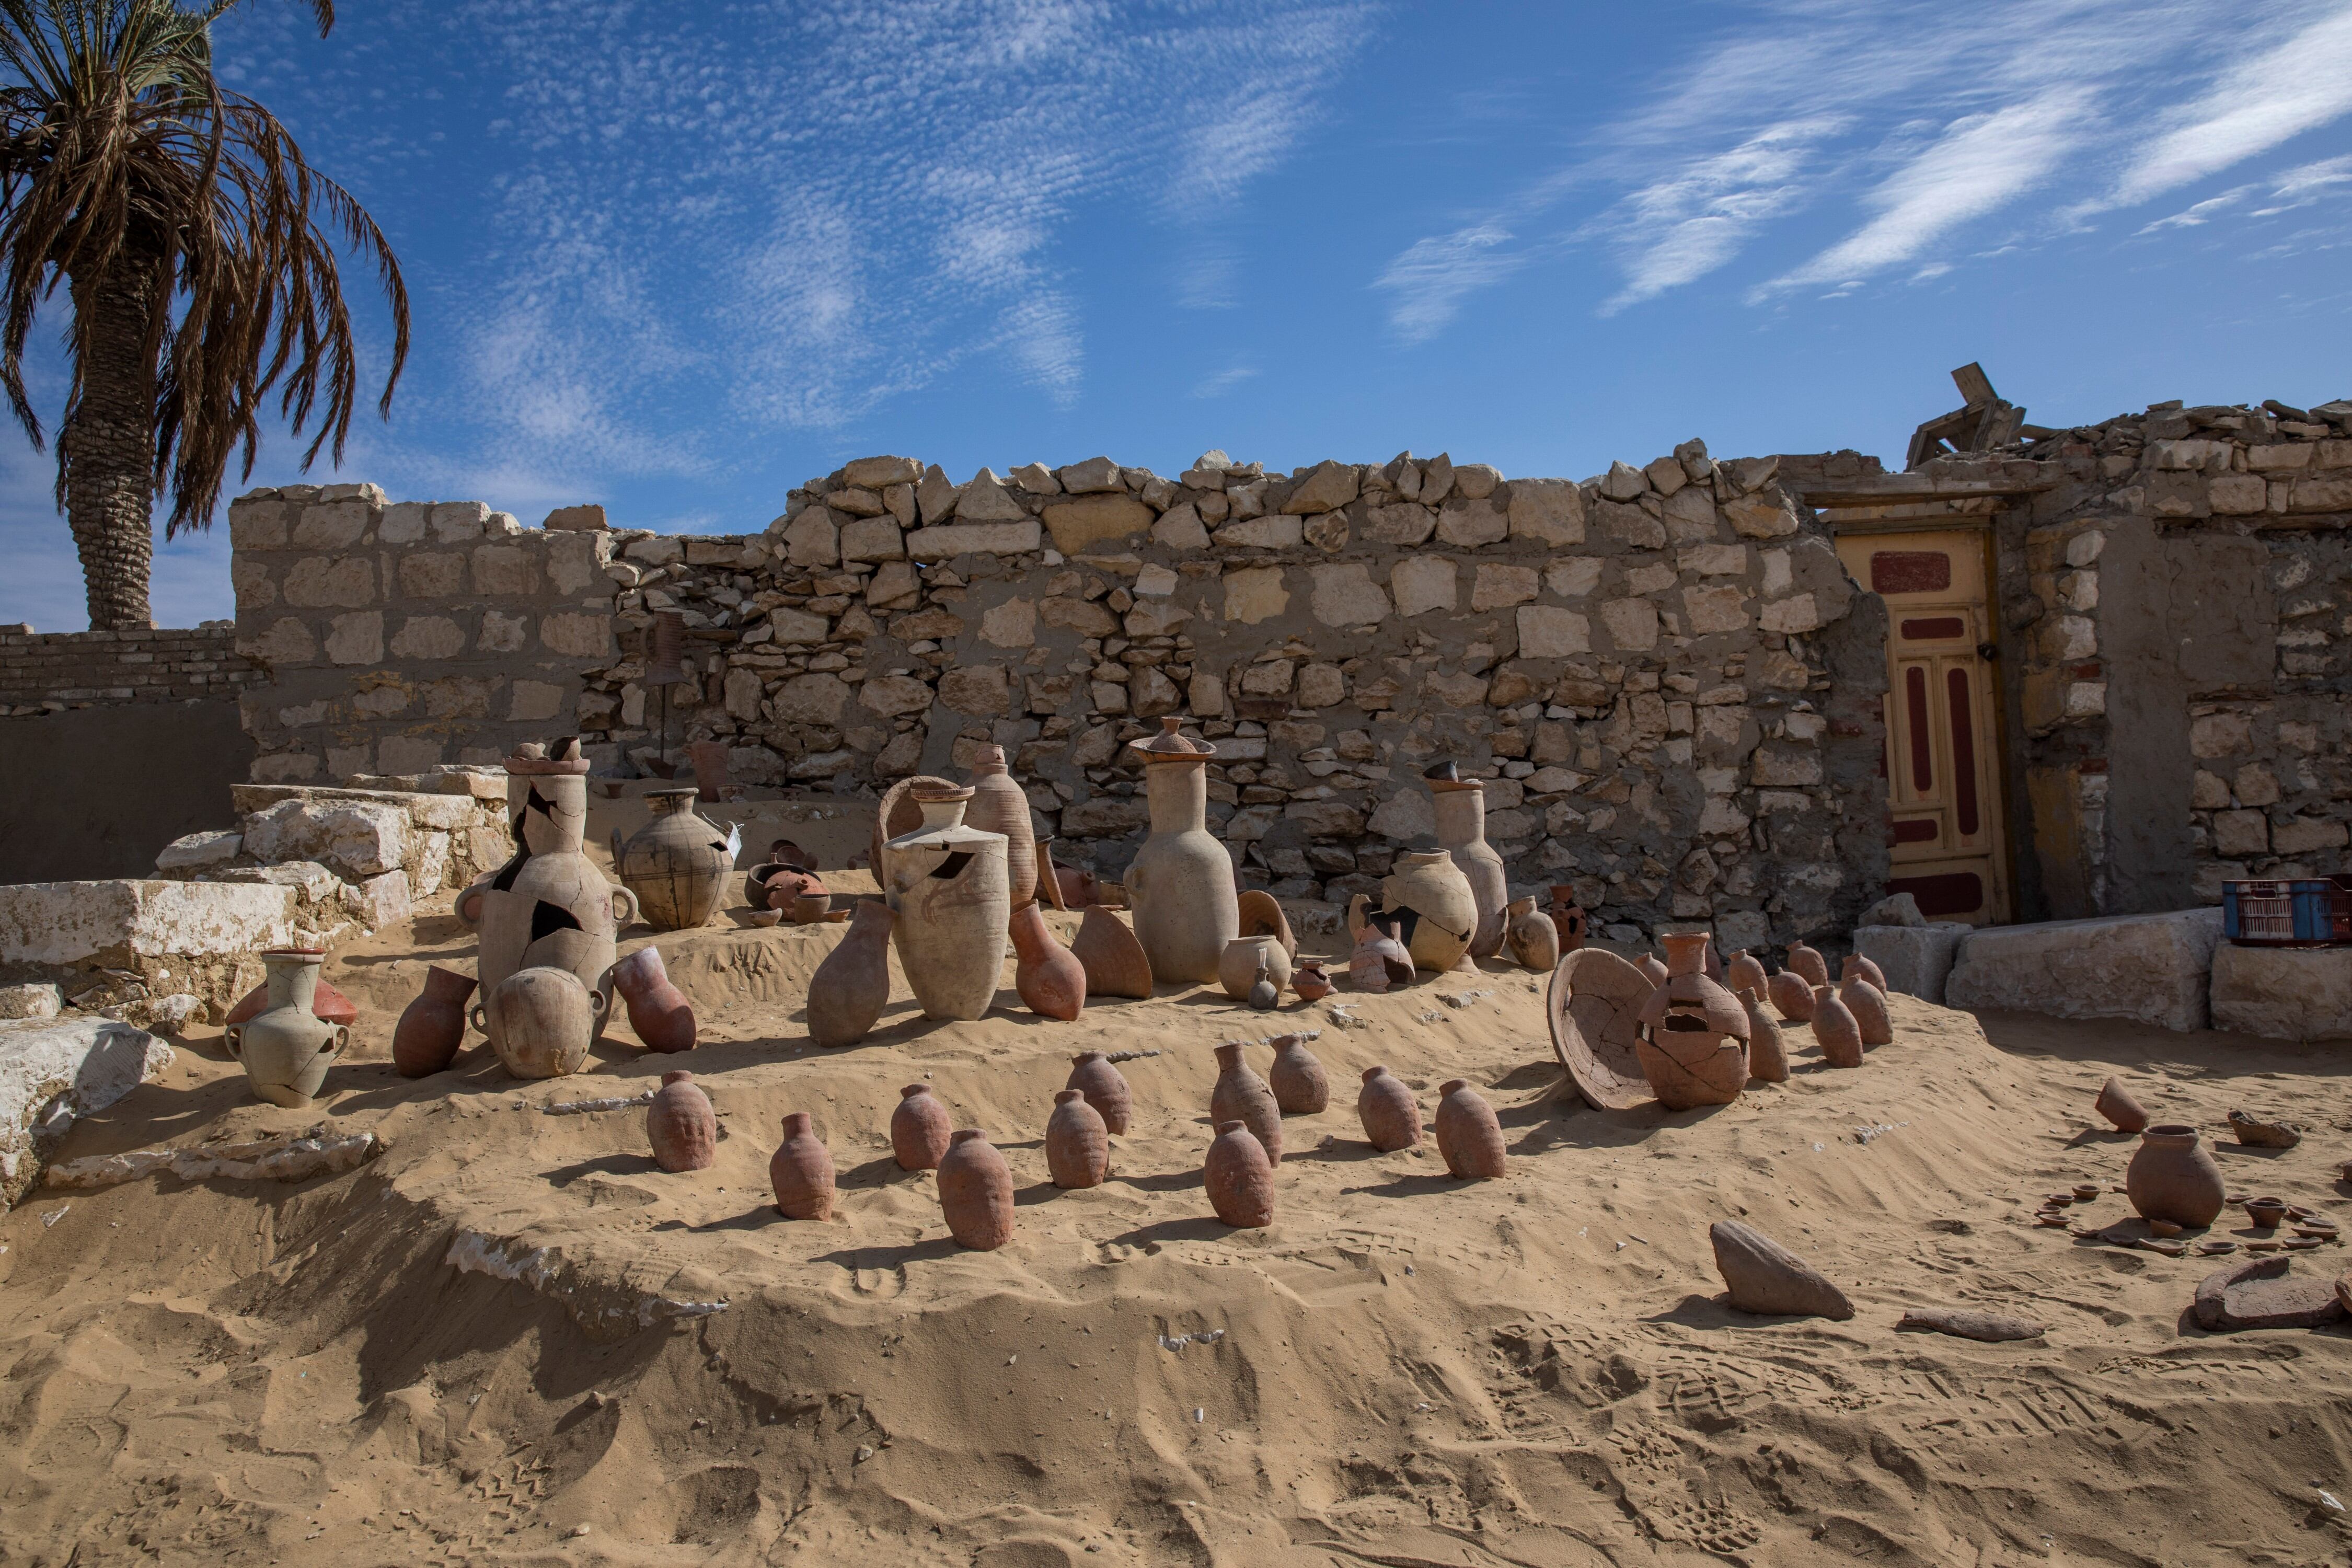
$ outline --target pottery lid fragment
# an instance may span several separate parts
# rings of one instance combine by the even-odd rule
[[[1143,754],[1148,762],[1204,760],[1214,755],[1215,748],[1208,742],[1190,741],[1179,732],[1181,719],[1175,715],[1168,715],[1161,718],[1162,729],[1160,734],[1130,742],[1129,745]]]

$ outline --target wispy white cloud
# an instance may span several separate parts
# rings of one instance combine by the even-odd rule
[[[2327,13],[2233,61],[2217,76],[2208,89],[2176,116],[2180,122],[2155,141],[2126,167],[2109,201],[2115,206],[2130,206],[2229,168],[2352,110],[2352,8],[2329,7]]]
[[[1446,236],[1424,237],[1391,260],[1374,286],[1393,294],[1390,323],[1405,342],[1419,342],[1433,337],[1454,319],[1465,296],[1505,279],[1526,263],[1526,256],[1502,248],[1514,238],[1510,232],[1491,221],[1458,230]]]
[[[1633,192],[1593,226],[1615,238],[1626,273],[1626,286],[1602,306],[1604,316],[1696,279],[1729,262],[1760,225],[1785,214],[1803,197],[1797,180],[1809,155],[1845,124],[1840,116],[1815,116],[1776,124],[1726,153],[1698,159]]]
[[[1207,399],[1222,395],[1261,374],[1255,366],[1238,365],[1211,374],[1199,381],[1192,389],[1192,396],[1197,399]]]

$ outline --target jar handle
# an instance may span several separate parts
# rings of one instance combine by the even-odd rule
[[[241,1024],[234,1024],[226,1026],[224,1033],[225,1047],[232,1059],[241,1060],[241,1037],[245,1026]]]
[[[616,887],[611,889],[613,916],[616,930],[625,929],[639,921],[641,913],[641,904],[635,893],[628,889]]]
[[[468,1010],[467,1015],[468,1021],[475,1029],[487,1036],[488,1032],[487,1022],[486,1007],[487,996],[483,1000],[474,1003]]]
[[[321,1047],[319,1055],[328,1057],[337,1056],[348,1046],[350,1033],[349,1026],[336,1026],[329,1038]]]

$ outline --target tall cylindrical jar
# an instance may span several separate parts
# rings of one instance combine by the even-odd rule
[[[1442,776],[1433,770],[1427,779],[1433,796],[1437,840],[1470,884],[1478,917],[1469,942],[1470,956],[1479,959],[1495,957],[1503,944],[1509,898],[1504,861],[1485,838],[1485,785],[1480,781]],[[1448,774],[1454,763],[1442,764]]]
[[[1230,853],[1206,828],[1206,771],[1214,748],[1189,742],[1178,733],[1178,718],[1170,714],[1160,735],[1132,742],[1144,762],[1151,831],[1127,874],[1136,933],[1158,982],[1216,982],[1224,948],[1239,933],[1238,899]]]
[[[964,826],[963,814],[973,789],[951,784],[919,788],[912,794],[925,819],[921,827],[886,844],[886,886],[896,920],[892,935],[909,985],[927,1017],[937,1019],[978,1019],[985,1014],[997,993],[1009,927],[1010,898],[1003,836]]]
[[[650,791],[646,797],[651,816],[636,833],[615,848],[614,869],[623,884],[638,898],[642,917],[658,931],[698,928],[707,922],[719,905],[735,859],[726,836],[695,810],[698,789],[688,787]]]
[[[972,767],[971,784],[975,794],[965,813],[965,820],[974,828],[1005,837],[1009,895],[1012,908],[1018,909],[1034,900],[1037,890],[1038,867],[1034,824],[1026,794],[1010,775],[1003,748],[995,744],[980,747]]]

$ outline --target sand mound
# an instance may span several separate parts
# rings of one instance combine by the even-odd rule
[[[517,1085],[477,1045],[448,1073],[410,1084],[388,1068],[390,1026],[430,962],[471,963],[464,932],[426,915],[409,942],[339,954],[329,977],[362,1005],[361,1046],[309,1113],[253,1103],[212,1034],[192,1037],[172,1074],[70,1135],[66,1158],[330,1127],[378,1134],[387,1152],[362,1169],[301,1184],[154,1177],[99,1192],[43,1192],[0,1224],[4,1563],[1381,1563],[2263,1562],[2341,1561],[2349,1534],[2317,1490],[2350,1499],[2352,1335],[2328,1331],[2203,1336],[2187,1309],[2211,1259],[2163,1258],[2033,1226],[2033,1199],[2077,1181],[2118,1182],[2133,1142],[2090,1126],[2090,1099],[2111,1070],[2161,1115],[2214,1127],[2232,1106],[2278,1110],[2316,1130],[2286,1153],[2218,1152],[2239,1186],[2335,1205],[2347,1103],[2339,1063],[2228,1038],[1969,1016],[1896,998],[1897,1038],[1856,1072],[1827,1072],[1807,1042],[1791,1079],[1715,1112],[1592,1111],[1559,1094],[1537,978],[1501,967],[1263,1016],[1202,989],[1096,1005],[1068,1026],[1005,1010],[972,1025],[927,1025],[900,984],[880,1029],[857,1048],[815,1051],[799,1022],[807,980],[844,928],[705,931],[659,939],[671,973],[697,1000],[706,1044],[686,1059],[647,1056],[620,1028],[580,1078]],[[1198,1173],[1216,1042],[1317,1027],[1334,1109],[1288,1121],[1273,1227],[1231,1233],[1211,1219]],[[1017,1179],[1020,1234],[1000,1253],[963,1254],[945,1237],[929,1177],[896,1169],[885,1129],[900,1084],[920,1079],[1004,1149]],[[1454,1183],[1433,1149],[1374,1155],[1352,1119],[1356,1078],[1379,1060],[1421,1092],[1465,1076],[1496,1105],[1514,1159],[1504,1181]],[[1104,1188],[1063,1194],[1046,1184],[1040,1134],[1074,1051],[1127,1051],[1138,1110]],[[1811,1259],[1855,1301],[1853,1321],[1756,1320],[1723,1305],[1706,1227],[1741,1218]],[[681,1064],[705,1083],[726,1130],[714,1169],[665,1176],[646,1155],[640,1109],[552,1114],[550,1106],[640,1094]],[[764,1166],[786,1111],[811,1111],[842,1177],[836,1222],[788,1223],[768,1204]],[[1997,1344],[1895,1331],[1905,1309],[1962,1306],[2047,1321],[2043,1339]],[[2089,1204],[2089,1224],[2126,1219],[2121,1197]]]

